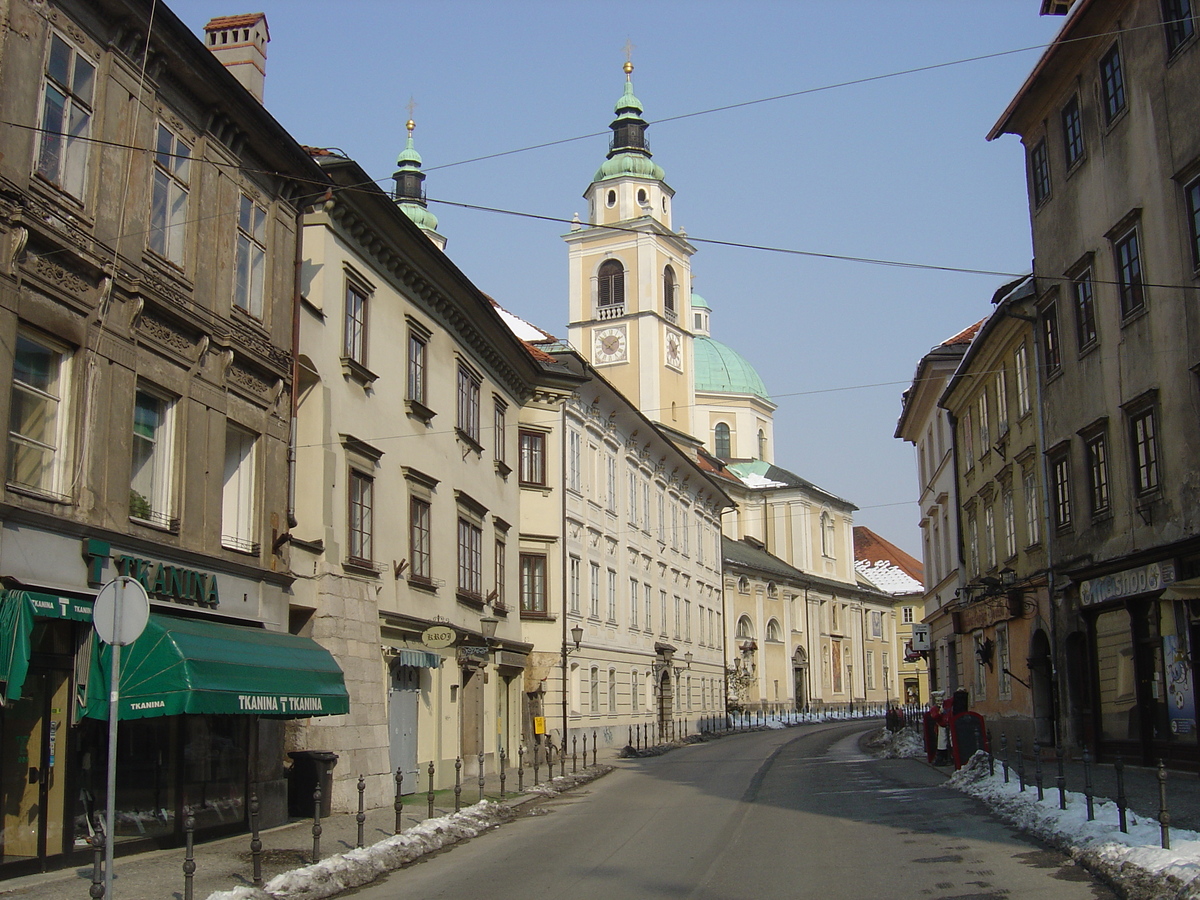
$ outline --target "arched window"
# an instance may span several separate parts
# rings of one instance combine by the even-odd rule
[[[767,626],[766,637],[767,641],[778,642],[782,641],[781,632],[781,628],[777,620],[773,618],[768,621]]]
[[[834,543],[835,527],[833,518],[826,512],[822,512],[820,519],[822,552],[823,556],[830,558],[834,558]]]
[[[624,292],[624,270],[622,265],[618,260],[610,259],[602,263],[598,272],[598,303],[600,307],[607,307],[623,305],[625,301]]]
[[[749,617],[744,615],[738,619],[736,634],[736,638],[747,640],[753,639],[753,628],[752,623]]]
[[[767,448],[766,436],[764,430],[760,429],[757,436],[758,446],[758,458],[761,460],[765,460]]]
[[[714,433],[715,455],[719,458],[725,460],[731,459],[731,438],[730,429],[727,424],[722,422],[715,426]]]
[[[739,593],[748,594],[750,589],[749,580],[746,576],[741,576],[738,580],[737,586]]]
[[[768,582],[767,587],[767,596],[771,598],[778,598],[778,588],[775,582]]]
[[[663,279],[663,295],[664,309],[668,317],[673,319],[676,312],[676,280],[674,271],[672,267],[668,265],[664,270]]]

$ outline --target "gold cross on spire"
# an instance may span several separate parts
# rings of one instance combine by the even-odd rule
[[[635,47],[630,38],[624,44],[625,63],[623,68],[627,76],[627,81],[633,70],[632,57],[632,53]]]
[[[415,127],[415,122],[413,118],[413,114],[418,105],[413,97],[411,95],[406,107],[409,117],[408,121],[406,124],[407,130],[411,133]]]

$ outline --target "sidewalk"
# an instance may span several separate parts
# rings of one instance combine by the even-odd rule
[[[117,900],[183,900],[185,849],[177,848],[115,858],[113,896]],[[194,845],[194,900],[202,900],[215,892],[253,884],[249,833]],[[261,832],[263,883],[280,873],[313,863],[313,820],[308,817]],[[89,865],[0,881],[0,899],[88,900],[93,868]],[[357,812],[337,813],[321,820],[320,854],[322,858],[353,849],[357,844]],[[396,812],[390,806],[365,811],[363,844],[369,846],[394,834]],[[427,792],[404,796],[403,829],[414,827],[428,817]],[[516,807],[540,796],[535,793],[518,794],[516,769],[507,772],[505,804]],[[455,796],[451,790],[434,792],[434,816],[444,816],[455,812]],[[460,800],[464,809],[479,801],[478,780],[463,784]],[[486,776],[484,794],[489,801],[500,802],[500,779],[495,774]],[[525,788],[532,788],[532,768],[526,768]],[[549,781],[544,764],[538,772],[542,781]],[[573,768],[568,758],[566,769],[569,776]]]

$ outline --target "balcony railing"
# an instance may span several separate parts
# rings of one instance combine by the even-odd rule
[[[598,312],[598,319],[602,321],[618,318],[625,315],[625,303],[619,303],[599,307]]]

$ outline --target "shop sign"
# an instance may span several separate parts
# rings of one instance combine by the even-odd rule
[[[911,646],[913,651],[927,651],[931,649],[930,642],[930,625],[926,623],[913,623],[912,628],[912,635]]]
[[[193,605],[215,609],[219,604],[217,578],[214,574],[158,562],[126,554],[112,554],[110,546],[107,542],[86,538],[83,543],[83,555],[87,563],[89,584],[98,584],[104,581],[104,561],[111,559],[119,575],[133,578],[140,583],[151,597],[187,605]]]
[[[90,622],[92,618],[92,603],[89,601],[38,592],[28,591],[24,593],[28,596],[36,615],[40,617]]]
[[[455,630],[449,626],[443,625],[437,625],[427,628],[422,634],[422,644],[429,649],[441,649],[451,646],[457,638]]]
[[[1086,580],[1080,583],[1080,604],[1084,607],[1092,606],[1115,600],[1160,590],[1176,580],[1174,562],[1164,561],[1126,570],[1097,578]]]
[[[461,646],[457,648],[457,656],[460,663],[466,662],[477,663],[487,663],[489,658],[489,648],[486,646]]]

